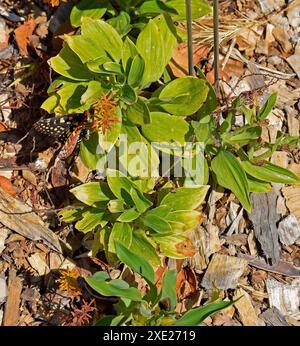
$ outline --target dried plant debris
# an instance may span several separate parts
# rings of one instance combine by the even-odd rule
[[[239,279],[242,275],[246,269],[247,265],[247,261],[243,259],[227,255],[215,254],[212,259],[209,265],[201,282],[201,286],[210,289],[214,287],[224,290],[236,288]]]
[[[280,222],[278,226],[278,230],[279,236],[281,243],[285,245],[289,245],[294,244],[296,240],[300,237],[300,227],[296,218],[294,215],[289,215],[281,221]]]
[[[265,321],[266,325],[271,326],[289,326],[289,324],[286,320],[284,316],[275,306],[264,311],[260,316],[261,319]]]
[[[278,234],[277,223],[280,217],[276,211],[276,203],[277,195],[273,190],[272,192],[264,194],[259,194],[253,193],[251,198],[253,205],[253,211],[249,214],[249,218],[252,222],[255,235],[260,244],[265,256],[270,260],[272,264],[277,264],[280,259],[280,249],[279,238]]]

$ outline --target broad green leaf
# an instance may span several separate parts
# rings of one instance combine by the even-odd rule
[[[191,231],[197,227],[203,218],[201,213],[197,211],[191,210],[179,210],[171,212],[165,217],[166,222],[167,220],[171,226],[172,230],[173,233],[182,234],[182,233]]]
[[[261,126],[257,126],[253,127],[249,125],[248,125],[243,126],[243,127],[230,132],[226,132],[221,136],[223,141],[228,144],[233,145],[238,145],[243,146],[248,144],[251,142],[255,141],[261,136],[262,130]]]
[[[192,115],[194,113],[198,111],[205,101],[209,90],[207,83],[203,80],[197,78],[195,77],[188,76],[184,77],[178,78],[168,84],[164,87],[159,95],[159,99],[164,102],[160,105],[163,109],[172,114],[182,116]]]
[[[164,71],[165,65],[165,49],[163,39],[160,32],[158,27],[152,19],[149,22],[139,35],[137,39],[136,46],[139,52],[143,58],[145,63],[142,85],[145,86],[153,82],[158,80],[162,75]]]
[[[80,209],[66,209],[59,212],[58,213],[59,216],[61,221],[68,222],[73,222],[79,220],[82,216],[82,214],[84,210]]]
[[[185,254],[180,251],[180,244],[185,241],[189,241],[187,237],[183,235],[175,234],[164,236],[158,236],[155,234],[156,235],[152,235],[152,237],[159,245],[159,249],[161,254],[167,257],[178,259],[182,259],[187,258],[192,256],[190,256]]]
[[[122,50],[122,63],[124,71],[126,71],[127,72],[132,61],[137,54],[138,56],[138,51],[135,45],[128,36],[127,36],[124,42]]]
[[[168,193],[162,200],[159,205],[165,205],[174,210],[192,210],[198,208],[203,202],[210,186],[204,185],[203,186],[189,187],[182,187],[178,188],[172,192]]]
[[[235,303],[233,302],[229,301],[219,301],[221,302],[217,302],[209,303],[202,307],[195,308],[188,311],[179,319],[176,321],[175,325],[178,326],[197,326],[201,323],[208,317],[213,314],[219,311],[227,308],[233,304]]]
[[[103,62],[111,60],[110,59],[105,51],[99,44],[95,46],[95,42],[87,35],[81,34],[83,35],[66,36],[66,43],[67,41],[69,47],[75,52],[82,62],[83,63],[91,62],[100,58]]]
[[[162,39],[163,37],[164,47],[165,64],[166,66],[169,62],[177,45],[177,34],[176,29],[170,16],[165,13],[161,15],[160,15],[153,19],[159,29],[161,37],[162,35]]]
[[[98,81],[92,80],[94,81],[90,81],[87,85],[87,88],[83,95],[81,96],[80,103],[84,105],[92,105],[99,97],[103,91],[102,86],[100,81]]]
[[[130,190],[130,195],[135,205],[137,210],[141,213],[145,212],[148,208],[152,206],[152,202],[145,197],[137,188],[132,187]]]
[[[160,112],[151,112],[151,123],[142,126],[142,132],[145,137],[151,142],[165,142],[171,144],[174,142],[178,142],[181,144],[185,144],[186,137],[189,132],[189,125],[184,119],[172,116],[168,114]]]
[[[84,233],[87,233],[95,229],[96,226],[100,225],[104,225],[107,221],[103,223],[103,220],[104,212],[95,208],[90,208],[82,213],[82,219],[75,224],[76,229]]]
[[[111,170],[108,170],[107,175],[107,181],[110,189],[117,198],[120,199],[124,200],[128,205],[132,205],[133,202],[131,197],[130,194],[133,184],[131,180],[125,176],[123,176],[120,172]]]
[[[94,206],[97,207],[97,203],[100,202],[107,202],[107,204],[110,199],[113,199],[113,196],[107,184],[103,182],[92,182],[84,184],[83,184],[70,190],[70,191],[77,199],[86,204],[90,206]]]
[[[299,178],[292,172],[279,166],[273,164],[267,161],[263,161],[261,165],[256,165],[248,161],[242,161],[241,164],[244,170],[251,176],[255,178],[266,182],[270,182],[288,184],[299,184],[300,182]]]
[[[82,34],[86,39],[90,40],[93,45],[95,45],[95,49],[99,49],[103,50],[103,48],[114,61],[119,62],[121,58],[121,55],[123,43],[121,38],[117,31],[110,25],[102,20],[94,20],[88,17],[84,17],[82,20]]]
[[[112,213],[119,213],[124,211],[124,202],[125,201],[116,199],[114,200],[110,200],[108,204],[107,205],[108,210]]]
[[[150,228],[156,232],[161,234],[163,235],[172,233],[172,229],[170,224],[163,218],[159,216],[152,214],[146,214],[143,220],[145,226]]]
[[[257,117],[258,120],[262,120],[266,118],[269,114],[275,105],[276,103],[277,97],[277,93],[273,93],[266,102],[263,107],[258,114]]]
[[[125,84],[122,89],[121,100],[125,102],[127,105],[131,105],[137,102],[138,97],[135,91],[132,87],[127,84]]]
[[[140,7],[139,8],[139,12],[142,14],[150,15],[154,15],[159,14],[164,12],[168,12],[172,14],[177,15],[177,11],[171,7],[163,1],[157,0],[149,0],[147,1],[143,1]]]
[[[105,167],[106,159],[105,153],[103,151],[99,150],[99,137],[98,133],[93,133],[91,134],[89,139],[81,141],[80,146],[80,155],[81,159],[85,166],[93,170],[98,169],[99,171],[103,171],[104,167]]]
[[[107,252],[107,256],[109,261],[111,265],[115,265],[118,261],[116,254],[116,247],[115,249],[116,242],[121,243],[126,247],[129,249],[132,243],[133,237],[132,233],[133,231],[131,227],[128,223],[122,223],[116,222],[113,226],[112,230],[109,237]]]
[[[160,265],[161,261],[161,260],[156,249],[156,245],[151,238],[145,235],[145,231],[142,229],[134,229],[133,234],[132,241],[130,247],[128,247],[130,251],[142,257],[155,268]],[[122,245],[126,246],[125,244]]]
[[[132,27],[132,26],[130,23],[131,19],[129,14],[123,11],[121,11],[119,15],[115,17],[109,19],[107,22],[114,27],[121,36],[122,37],[129,33],[131,31]]]
[[[245,172],[241,165],[234,155],[229,152],[225,150],[221,150],[217,155],[211,162],[211,167],[216,176],[218,183],[222,186],[231,190],[241,202],[243,206],[247,211],[251,211],[252,208],[249,196],[249,187],[247,177]]]
[[[100,19],[105,13],[109,4],[108,0],[82,0],[75,4],[71,12],[70,19],[72,26],[77,27],[81,25],[81,18],[84,17],[90,17],[94,19]]]
[[[79,58],[70,48],[67,44],[65,44],[59,54],[48,61],[51,67],[55,71],[61,75],[74,80],[87,81],[93,79],[95,75],[90,71],[88,69],[82,62]]]
[[[116,242],[116,252],[119,259],[128,266],[136,272],[138,273],[151,283],[154,284],[154,271],[152,267],[144,258],[145,257],[140,256],[135,253],[134,253],[120,243]]]
[[[176,307],[177,301],[176,286],[177,272],[174,268],[173,270],[169,270],[164,273],[162,284],[162,292],[161,299],[168,298],[170,299],[170,308],[171,312]]]
[[[209,179],[209,169],[207,161],[203,153],[199,152],[191,158],[183,158],[182,166],[184,169],[184,178],[185,176],[184,186],[189,187],[189,186],[194,187],[196,186],[194,185],[205,185],[208,183]]]
[[[249,188],[249,189],[250,192],[263,193],[271,192],[272,188],[271,184],[262,181],[254,178],[250,176],[247,176]]]
[[[204,0],[191,0],[192,19],[197,19],[203,16],[207,15],[211,13],[211,6]],[[173,20],[175,21],[186,20],[186,5],[185,1],[179,0],[170,0],[172,1],[167,1],[166,5],[173,8],[177,11],[177,15],[172,15]]]
[[[137,102],[131,105],[128,105],[128,107],[126,107],[126,115],[129,121],[130,120],[133,124],[138,125],[142,125],[151,123],[150,112],[147,105],[140,96],[137,101]]]
[[[141,301],[142,299],[141,295],[138,289],[133,287],[129,287],[129,284],[122,280],[116,279],[117,280],[105,281],[98,281],[94,279],[92,278],[94,277],[87,277],[89,278],[85,278],[86,282],[88,283],[90,287],[94,289],[95,291],[104,296],[115,296],[132,300],[133,301]]]
[[[135,208],[132,208],[125,211],[118,217],[117,221],[122,222],[131,222],[135,220],[139,217],[141,213],[136,210]]]
[[[131,64],[130,69],[128,76],[128,84],[132,87],[134,88],[139,86],[142,80],[143,75],[145,67],[145,63],[143,58],[139,55],[136,55],[133,59]]]

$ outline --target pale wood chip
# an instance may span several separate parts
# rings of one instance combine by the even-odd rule
[[[286,200],[286,204],[291,214],[295,215],[298,221],[299,224],[300,222],[300,205],[299,201],[300,191],[300,185],[294,185],[290,186],[287,186],[282,188],[283,195],[285,196]]]
[[[28,257],[28,261],[33,269],[37,271],[37,272],[40,276],[48,274],[50,271],[50,270],[43,257],[40,253],[36,253]]]
[[[35,241],[43,241],[51,248],[57,251],[61,252],[61,248],[59,240],[56,234],[46,227],[41,218],[31,210],[31,208],[18,200],[12,197],[5,192],[0,188],[0,219],[2,224],[6,227],[24,236],[25,237]]]
[[[201,284],[204,288],[211,289],[213,286],[213,284],[220,289],[226,290],[230,288],[235,288],[237,284],[239,279],[243,273],[246,269],[247,265],[247,261],[243,259],[220,254],[215,254],[213,257],[203,278]]]
[[[259,319],[254,307],[253,308],[252,300],[250,296],[246,291],[241,288],[240,288],[236,290],[234,298],[235,299],[241,298],[234,304],[239,314],[241,321],[244,326],[259,326],[264,325],[263,321]]]
[[[1,229],[0,227],[0,254],[2,253],[5,248],[5,242],[8,236],[9,232],[10,231],[6,228],[2,227]]]
[[[14,270],[10,270],[9,272],[8,287],[8,296],[7,301],[5,305],[5,309],[3,325],[6,326],[17,326],[19,322],[20,314],[20,309],[19,307],[20,303],[20,299],[22,287],[22,282],[21,278],[17,277],[16,273]]]
[[[269,301],[270,307],[274,307],[278,308],[280,312],[284,315],[289,315],[293,316],[295,315],[299,315],[299,310],[300,300],[299,296],[300,290],[300,284],[285,284],[278,281],[272,278],[266,279],[266,286],[269,297]]]
[[[259,317],[265,321],[268,326],[289,326],[289,324],[286,320],[286,319],[282,314],[276,307],[272,307],[263,312]]]
[[[6,279],[4,272],[2,273],[0,273],[0,305],[6,300],[8,292],[7,288]],[[0,324],[1,326],[1,322]]]
[[[289,215],[280,222],[278,226],[279,237],[282,244],[286,245],[290,245],[294,244],[296,240],[300,237],[300,227],[298,223],[297,219],[293,214]]]

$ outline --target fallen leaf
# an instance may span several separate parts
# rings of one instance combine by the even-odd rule
[[[16,41],[20,50],[21,55],[26,56],[28,55],[28,52],[27,47],[29,42],[29,38],[33,33],[34,30],[36,26],[36,23],[34,19],[30,19],[30,20],[26,22],[14,30],[15,34]]]
[[[184,267],[178,274],[176,280],[176,290],[177,296],[179,300],[182,300],[192,295],[196,292],[197,288],[197,279],[195,274],[193,270],[188,267]]]
[[[15,196],[17,193],[17,188],[13,185],[9,179],[3,176],[0,176],[0,187],[7,193],[12,196]]]

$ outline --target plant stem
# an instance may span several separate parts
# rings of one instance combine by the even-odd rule
[[[193,53],[192,36],[192,17],[191,4],[191,0],[186,0],[186,18],[187,22],[188,40],[188,63],[189,75],[192,76],[194,75]]]
[[[216,93],[218,96],[220,92],[219,75],[219,0],[213,0],[213,12],[214,32],[214,66],[215,86]]]

